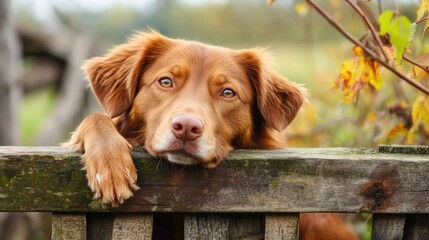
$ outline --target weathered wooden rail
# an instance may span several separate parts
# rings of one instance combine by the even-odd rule
[[[429,147],[382,146],[377,149],[345,148],[334,148],[263,150],[237,150],[220,167],[210,170],[192,166],[186,167],[169,164],[162,160],[152,158],[141,151],[133,151],[134,160],[139,172],[138,184],[141,188],[134,197],[118,208],[107,207],[92,199],[81,163],[79,154],[57,147],[0,147],[0,211],[44,211],[53,212],[53,239],[151,239],[153,230],[153,213],[163,216],[179,212],[183,227],[181,234],[187,239],[297,239],[299,212],[374,212],[372,239],[429,239]]]

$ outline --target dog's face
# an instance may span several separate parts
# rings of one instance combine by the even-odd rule
[[[136,34],[128,43],[118,46],[105,56],[89,60],[84,67],[90,80],[92,89],[107,112],[112,118],[117,117],[117,126],[122,135],[135,145],[143,145],[150,155],[158,157],[165,157],[171,162],[182,164],[200,164],[208,168],[216,167],[226,155],[236,147],[247,148],[265,148],[280,147],[283,143],[277,136],[277,132],[282,130],[292,121],[305,98],[303,89],[279,75],[271,69],[261,51],[257,50],[235,50],[207,45],[196,42],[170,39],[154,32]]]

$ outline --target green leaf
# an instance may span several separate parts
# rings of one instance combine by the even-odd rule
[[[380,15],[378,21],[380,25],[380,33],[381,35],[385,35],[388,31],[390,27],[390,23],[394,13],[392,10],[386,10]]]
[[[398,64],[399,64],[402,59],[402,56],[406,48],[409,43],[411,31],[411,22],[406,16],[402,16],[397,18],[392,19],[389,32],[390,36],[390,41],[392,44],[396,49],[396,60]]]
[[[390,42],[396,49],[396,60],[398,65],[402,59],[402,56],[411,38],[412,31],[415,31],[415,25],[413,28],[411,21],[405,16],[395,17],[394,12],[390,10],[386,10],[381,14],[379,18],[380,30],[380,34],[384,35],[388,33],[390,37]]]

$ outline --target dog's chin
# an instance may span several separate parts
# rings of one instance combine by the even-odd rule
[[[164,154],[169,162],[176,164],[185,165],[195,165],[200,164],[202,167],[207,168],[213,168],[217,167],[220,163],[221,162],[219,159],[215,159],[207,161],[208,160],[201,159],[193,155],[183,151],[179,151],[177,152],[169,152]]]
[[[165,153],[165,155],[168,161],[172,163],[183,165],[195,165],[200,163],[200,161],[197,157],[187,153],[183,151],[184,152],[181,151],[177,152],[171,152]]]

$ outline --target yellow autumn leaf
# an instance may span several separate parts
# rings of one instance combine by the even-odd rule
[[[418,67],[414,65],[413,65],[411,73],[411,76],[416,80],[421,81],[421,80],[426,78],[428,77],[428,73],[420,68],[421,67]]]
[[[400,123],[396,125],[391,129],[390,129],[387,135],[387,139],[393,139],[398,136],[401,135],[407,134],[408,133],[408,129],[405,127],[404,123]]]
[[[429,97],[420,96],[413,104],[411,113],[413,124],[412,128],[416,130],[420,128],[426,133],[429,134]]]
[[[426,13],[427,12],[429,11],[429,0],[421,0],[421,3],[417,11],[417,20],[420,20]]]
[[[379,63],[374,61],[373,61],[371,65],[371,62],[366,64],[367,69],[366,71],[368,74],[368,82],[374,89],[378,91],[381,87],[382,83],[380,69]]]
[[[412,111],[411,114],[413,123],[417,123],[419,121],[420,117],[420,113],[422,108],[420,107],[424,104],[425,98],[426,97],[420,96],[414,102],[412,107]]]
[[[356,100],[357,95],[356,95],[357,93],[349,89],[343,91],[344,95],[343,99],[343,103],[348,104],[346,103],[354,102],[355,98]]]
[[[335,90],[341,86],[343,90],[347,89],[351,87],[354,81],[354,73],[356,69],[356,62],[354,59],[350,59],[345,61],[342,65],[340,69],[340,73],[333,85],[332,90]]]
[[[361,79],[364,84],[368,84],[376,90],[379,90],[381,86],[381,80],[380,67],[379,63],[374,61],[369,58],[365,57],[364,52],[362,48],[358,46],[357,46],[353,48],[353,52],[355,56],[359,57],[359,65],[363,67],[360,73],[357,73],[356,76],[361,76]]]
[[[267,2],[270,6],[271,5],[277,0],[267,0]]]
[[[421,68],[416,65],[413,65],[410,71],[410,74],[412,78],[418,81],[422,81],[423,80],[428,79],[428,72]],[[423,53],[425,54],[421,54],[414,59],[414,61],[418,63],[421,66],[426,69],[429,69],[429,54]],[[423,46],[425,52],[429,52],[429,45],[425,46]]]
[[[298,15],[302,16],[306,16],[309,11],[308,5],[305,3],[297,3],[295,6],[295,10],[298,14]]]
[[[382,82],[380,70],[380,64],[374,61],[370,58],[366,56],[362,48],[358,46],[353,48],[353,53],[357,58],[347,60],[341,65],[340,73],[334,83],[332,87],[333,91],[341,87],[344,95],[343,99],[343,103],[356,102],[358,99],[359,94],[362,89],[370,87],[372,89],[377,91],[380,89]]]
[[[352,51],[354,55],[358,57],[362,57],[363,55],[363,49],[359,46],[355,46]]]
[[[407,136],[407,140],[408,144],[412,144],[413,142],[414,135],[420,131],[418,130],[422,130],[425,134],[429,134],[429,97],[425,96],[420,96],[415,100],[413,104],[411,113],[412,121],[413,124],[409,131],[408,135]]]
[[[377,116],[377,112],[373,112],[369,113],[366,117],[364,122],[366,123],[370,122],[374,122],[376,120]]]

